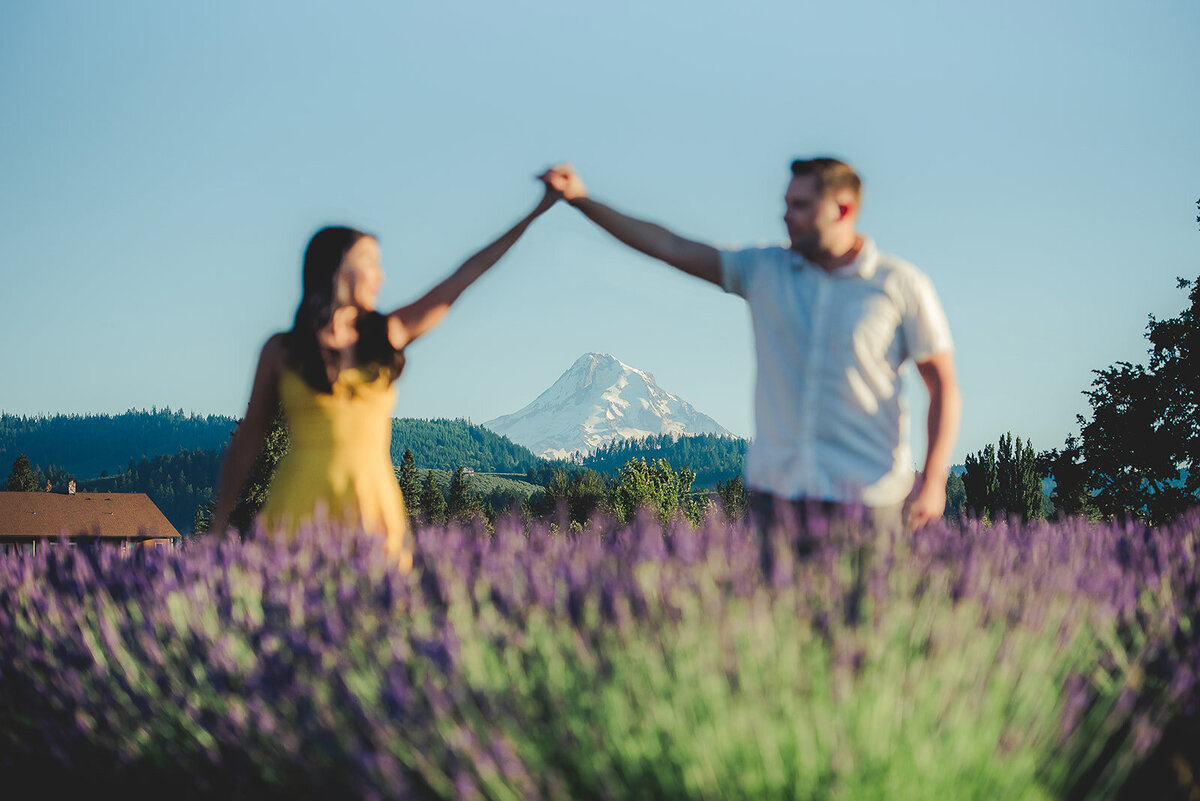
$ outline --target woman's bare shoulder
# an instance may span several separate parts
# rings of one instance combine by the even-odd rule
[[[262,348],[259,361],[260,369],[264,368],[278,373],[285,364],[287,332],[278,332],[267,339]]]

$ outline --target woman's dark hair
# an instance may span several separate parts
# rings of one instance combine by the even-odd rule
[[[287,364],[295,369],[308,385],[319,392],[330,393],[336,376],[336,366],[328,364],[317,338],[317,331],[329,324],[337,307],[338,273],[345,255],[356,242],[370,234],[349,227],[332,226],[323,228],[312,237],[305,251],[303,270],[303,294],[295,316],[293,327],[287,334],[285,344]],[[360,313],[357,319],[358,341],[355,347],[355,359],[358,365],[377,364],[388,369],[391,381],[397,378],[404,365],[404,352],[393,349],[388,338],[386,317],[375,311]]]

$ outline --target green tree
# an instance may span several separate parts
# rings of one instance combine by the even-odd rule
[[[951,472],[947,479],[946,490],[946,499],[945,518],[952,520],[959,520],[965,514],[967,506],[966,492],[963,477],[957,473]]]
[[[199,504],[196,508],[193,518],[191,530],[192,534],[200,534],[207,533],[211,525],[212,519],[212,515],[211,504]]]
[[[38,480],[27,456],[23,453],[18,455],[13,464],[7,480],[7,491],[21,491],[25,492],[36,491],[40,489]]]
[[[962,478],[964,486],[966,509],[973,514],[982,517],[994,518],[995,511],[994,504],[998,487],[994,446],[990,444],[976,454],[967,454],[965,461],[965,468]]]
[[[277,407],[274,417],[265,437],[263,446],[251,469],[230,515],[230,524],[235,527],[244,534],[250,531],[255,519],[265,502],[277,465],[290,448],[290,439],[282,407]]]
[[[447,504],[441,490],[438,486],[432,470],[426,473],[419,495],[420,499],[419,507],[425,521],[431,524],[441,524],[446,522],[447,514]]]
[[[745,517],[749,508],[749,502],[748,493],[741,475],[738,475],[725,482],[717,482],[717,494],[722,509],[731,520],[737,520]]]
[[[1062,450],[1051,450],[1047,455],[1047,468],[1054,481],[1054,487],[1050,499],[1056,515],[1063,517],[1080,516],[1093,517],[1099,515],[1092,502],[1092,497],[1088,487],[1089,477],[1086,465],[1082,461],[1082,452],[1078,438],[1069,435]]]
[[[665,523],[682,513],[691,523],[698,523],[701,513],[700,505],[689,495],[695,474],[688,468],[675,469],[663,459],[656,459],[649,463],[641,456],[628,461],[619,471],[619,476],[610,496],[610,505],[621,523],[628,523],[640,508],[649,508]]]
[[[1188,306],[1176,317],[1159,320],[1151,314],[1145,335],[1151,344],[1147,365],[1121,362],[1098,372],[1087,394],[1092,409],[1090,421],[1080,415],[1081,436],[1064,451],[1076,455],[1086,476],[1087,500],[1101,515],[1142,518],[1155,524],[1169,521],[1196,504],[1200,483],[1200,281],[1178,280],[1178,287],[1188,291]]]
[[[1009,432],[1000,437],[998,448],[989,444],[977,454],[969,454],[966,459],[966,469],[962,477],[965,494],[965,506],[974,513],[995,520],[1004,515],[1014,515],[1024,520],[1037,519],[1043,517],[1043,500],[1042,483],[1046,461],[1035,452],[1030,442],[1023,442]]]
[[[482,508],[479,498],[472,490],[472,474],[467,472],[466,468],[460,466],[455,471],[451,480],[447,510],[447,515],[450,519],[463,523],[470,522],[472,518],[482,514]]]
[[[586,469],[576,469],[569,471],[561,467],[555,467],[551,472],[542,494],[533,505],[535,514],[543,517],[557,513],[560,508],[564,509],[569,522],[582,527],[598,512],[605,508],[612,486],[612,481],[597,471]]]
[[[997,511],[1019,516],[1023,520],[1040,519],[1043,514],[1043,500],[1042,481],[1044,474],[1042,462],[1029,441],[1022,443],[1020,436],[1014,440],[1011,432],[1000,437],[997,453],[997,498],[995,504]]]
[[[420,489],[419,478],[414,456],[411,450],[406,448],[404,452],[398,478],[400,488],[403,495],[410,521],[416,516],[420,509]]]

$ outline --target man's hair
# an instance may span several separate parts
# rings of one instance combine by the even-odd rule
[[[793,177],[816,176],[818,190],[823,196],[845,189],[851,190],[856,199],[861,197],[861,179],[849,165],[842,161],[829,157],[819,157],[815,158],[794,160],[791,165]]]

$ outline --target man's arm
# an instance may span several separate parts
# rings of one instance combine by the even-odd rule
[[[917,368],[929,392],[930,398],[928,417],[928,444],[921,488],[908,509],[907,520],[909,529],[915,529],[941,517],[944,512],[946,501],[945,486],[949,476],[950,460],[961,420],[962,400],[957,381],[952,352],[942,352],[916,364]]]
[[[541,179],[549,186],[562,193],[563,197],[591,220],[624,244],[687,273],[717,285],[721,285],[720,255],[718,250],[712,246],[683,238],[656,224],[630,217],[588,197],[586,187],[570,165],[559,165],[548,169]]]

